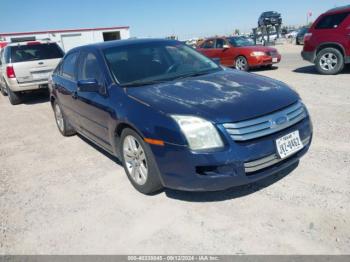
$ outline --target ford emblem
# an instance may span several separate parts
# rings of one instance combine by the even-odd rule
[[[285,124],[288,120],[286,116],[283,116],[279,117],[274,121],[276,125],[281,125]]]

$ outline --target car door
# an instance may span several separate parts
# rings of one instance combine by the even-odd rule
[[[79,81],[88,80],[97,80],[100,87],[98,92],[81,92],[78,87],[77,96],[77,102],[79,107],[81,128],[83,133],[92,140],[107,150],[112,152],[112,147],[110,143],[108,125],[110,117],[110,102],[107,91],[105,75],[103,69],[104,63],[103,59],[99,60],[98,55],[93,51],[82,51],[79,60],[78,79]]]
[[[208,39],[202,44],[198,50],[199,51],[206,56],[210,58],[215,58],[215,39]]]
[[[68,119],[71,124],[78,130],[80,126],[79,119],[79,110],[76,101],[77,82],[76,77],[76,66],[79,52],[74,52],[67,55],[62,62],[58,71],[54,73],[52,77],[53,81],[52,87],[57,97],[57,101],[60,105],[65,115]]]
[[[349,56],[350,58],[350,13],[344,22],[344,27],[346,38],[346,44],[345,48],[346,56],[348,56],[348,59],[350,59]],[[349,60],[348,62],[350,62]]]
[[[215,57],[219,58],[220,59],[220,63],[225,66],[231,66],[233,65],[233,61],[234,55],[229,44],[225,39],[221,38],[217,38],[215,42],[215,51],[214,53]]]

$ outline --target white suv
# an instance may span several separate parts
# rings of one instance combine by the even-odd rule
[[[55,42],[45,41],[33,41],[31,42],[10,43],[1,51],[0,64],[0,83],[1,93],[4,95],[8,95],[10,101],[13,105],[21,103],[21,93],[24,91],[34,90],[48,87],[48,77],[57,65],[64,54],[60,47]]]

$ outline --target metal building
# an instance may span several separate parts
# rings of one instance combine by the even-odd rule
[[[31,32],[0,33],[0,41],[7,42],[36,41],[34,40],[51,40],[57,42],[65,52],[77,46],[93,43],[113,40],[126,39],[130,37],[129,26],[122,26],[120,27],[91,28],[78,29],[58,30],[39,31]]]

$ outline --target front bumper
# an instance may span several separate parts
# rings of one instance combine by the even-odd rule
[[[236,142],[225,132],[223,127],[219,127],[223,137],[226,142],[226,146],[222,151],[201,153],[190,151],[187,147],[167,144],[163,147],[155,146],[151,146],[153,152],[161,175],[161,179],[165,187],[175,189],[189,191],[213,191],[224,190],[233,187],[252,183],[280,172],[288,168],[297,162],[308,150],[310,146],[312,138],[312,126],[309,116],[297,124],[286,129],[268,136],[244,142]],[[273,162],[272,164],[257,170],[251,168],[251,164],[272,155],[276,155],[277,152],[275,144],[276,139],[295,130],[299,130],[301,140],[308,140],[303,149],[284,160]]]
[[[274,57],[265,55],[265,56],[250,57],[248,60],[249,65],[251,68],[256,67],[266,66],[278,63],[281,61],[281,56],[279,53],[278,55]],[[273,61],[274,58],[278,59],[276,60],[278,61]]]

